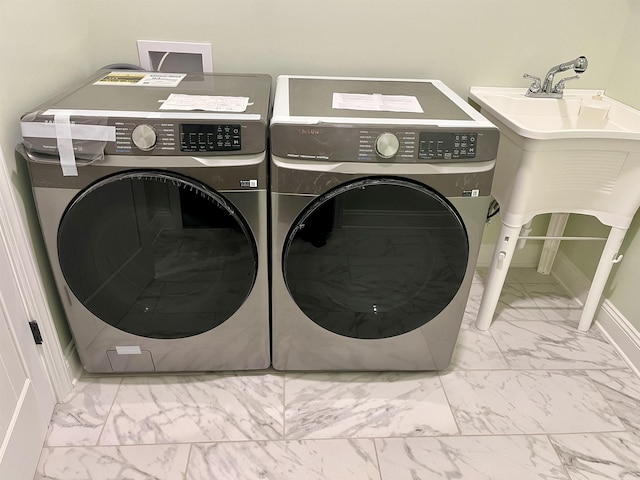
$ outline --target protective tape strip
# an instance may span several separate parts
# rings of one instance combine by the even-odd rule
[[[70,118],[70,115],[65,113],[61,113],[54,116],[54,122],[55,126],[58,150],[58,153],[62,170],[64,176],[76,176],[78,175],[75,156],[73,148]]]
[[[179,112],[169,111],[165,112],[131,111],[93,110],[72,110],[50,109],[43,112],[43,115],[55,115],[59,113],[68,113],[73,116],[104,117],[127,118],[167,119],[184,120],[204,120],[208,119],[217,120],[261,120],[261,114],[223,113],[213,113],[200,111],[196,112]]]
[[[71,138],[78,140],[111,141],[114,142],[116,139],[116,127],[110,126],[75,124],[70,124]],[[55,123],[31,122],[21,122],[21,131],[23,138],[57,138],[57,131]]]

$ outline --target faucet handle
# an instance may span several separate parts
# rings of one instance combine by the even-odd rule
[[[541,79],[540,77],[524,73],[522,78],[526,78],[532,80],[532,82],[529,87],[528,94],[531,93],[539,93],[541,90],[542,85],[541,84]]]
[[[562,79],[553,87],[552,92],[553,93],[561,93],[564,91],[565,85],[566,82],[580,78],[580,75],[576,75],[572,76],[566,77]]]

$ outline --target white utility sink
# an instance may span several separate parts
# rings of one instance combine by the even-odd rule
[[[591,138],[602,138],[640,140],[640,112],[622,103],[603,95],[601,90],[580,90],[566,89],[562,99],[544,98],[531,98],[525,96],[527,88],[477,87],[471,87],[469,98],[481,107],[483,113],[489,113],[516,133],[524,137],[534,139]]]
[[[587,299],[579,325],[579,330],[587,330],[590,326],[613,263],[620,261],[619,249],[625,234],[640,204],[640,111],[606,96],[602,90],[565,90],[562,99],[525,97],[527,88],[471,87],[469,99],[483,115],[500,129],[501,134],[491,195],[500,203],[502,228],[494,253],[477,322],[479,329],[488,329],[522,228],[538,214],[552,213],[551,220],[543,253],[538,270],[543,273],[549,273],[562,235],[569,212],[595,216],[611,229]]]

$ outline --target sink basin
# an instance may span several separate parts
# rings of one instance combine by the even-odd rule
[[[532,98],[524,96],[527,88],[480,87],[471,87],[469,97],[474,102],[481,107],[483,114],[489,114],[519,135],[530,139],[597,138],[640,140],[640,112],[622,103],[603,95],[601,90],[566,89],[562,99]]]
[[[601,94],[601,90],[566,90],[562,99],[531,98],[525,96],[526,88],[478,87],[470,88],[469,100],[479,108],[482,114],[499,128],[501,135],[491,195],[500,203],[502,221],[509,225],[524,225],[536,215],[544,213],[579,213],[596,216],[604,224],[623,228],[628,226],[640,203],[640,118],[640,111]]]

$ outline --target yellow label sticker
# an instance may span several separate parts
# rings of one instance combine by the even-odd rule
[[[145,78],[147,72],[111,72],[101,79],[96,82],[95,85],[104,84],[125,84],[134,85],[138,83]]]

